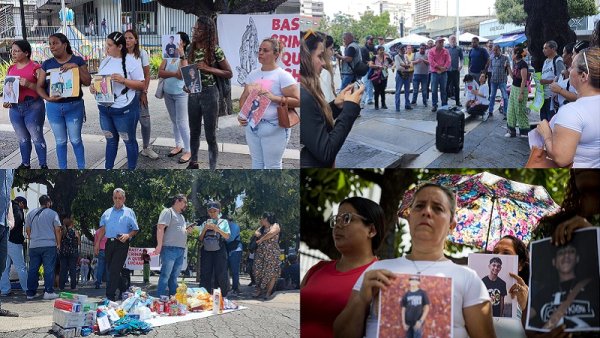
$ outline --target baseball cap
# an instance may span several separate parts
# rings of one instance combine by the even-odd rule
[[[18,196],[13,200],[18,203],[23,203],[25,209],[28,209],[27,200],[27,199],[21,196]]]
[[[420,283],[420,277],[417,275],[413,275],[409,277],[409,281],[419,281]]]
[[[444,39],[445,38],[441,36],[437,36],[439,37],[436,37],[435,42],[440,41],[440,40],[443,41]]]
[[[215,209],[220,210],[221,209],[220,204],[219,202],[213,201],[214,202],[209,202],[207,206],[208,211],[209,210],[211,209]]]
[[[422,47],[426,47],[427,45],[424,43],[422,43],[418,46]]]

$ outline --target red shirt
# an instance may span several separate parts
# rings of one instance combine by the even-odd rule
[[[447,71],[451,64],[451,59],[449,53],[447,49],[443,48],[439,51],[435,48],[430,49],[428,53],[428,60],[430,63],[429,70],[433,73],[437,72],[436,66],[445,67]]]
[[[24,68],[20,69],[17,68],[16,64],[11,65],[8,70],[7,75],[18,76],[25,79],[30,82],[37,84],[36,70],[42,67],[34,61],[30,61]],[[35,90],[23,86],[19,86],[19,97],[18,102],[24,102],[25,96],[30,96],[37,100],[39,96]]]
[[[300,320],[301,330],[301,337],[333,337],[333,324],[335,320],[345,307],[350,297],[354,285],[359,277],[364,271],[368,267],[378,259],[374,258],[372,262],[349,271],[345,272],[339,272],[336,268],[336,261],[326,262],[321,262],[311,268],[307,274],[307,281],[305,285],[301,290],[301,316]]]

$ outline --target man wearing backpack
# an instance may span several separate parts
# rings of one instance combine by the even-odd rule
[[[44,294],[43,298],[48,301],[59,297],[54,291],[55,269],[57,254],[61,247],[61,223],[58,215],[55,211],[51,209],[52,201],[48,195],[42,195],[39,199],[40,207],[35,209],[28,213],[25,220],[25,225],[27,236],[29,240],[29,265],[27,287],[27,299],[31,300],[35,298],[39,283],[38,272],[41,264],[44,270]]]
[[[220,211],[221,207],[219,202],[209,202],[207,207],[209,218],[199,228],[200,233],[199,240],[203,243],[200,260],[200,287],[204,287],[211,294],[213,290],[213,273],[217,284],[214,288],[220,288],[223,296],[227,296],[227,286],[228,282],[227,269],[228,260],[225,242],[230,236],[230,229],[228,221],[220,218]]]
[[[105,211],[101,217],[99,224],[100,226],[94,245],[94,254],[98,256],[100,249],[100,239],[106,236],[105,260],[108,271],[108,279],[106,291],[106,295],[109,300],[114,301],[121,298],[121,294],[126,291],[125,281],[130,277],[123,270],[123,266],[126,260],[128,252],[130,240],[138,233],[139,229],[134,211],[124,205],[126,198],[125,191],[120,188],[116,188],[113,192],[113,206]],[[120,292],[116,298],[115,293],[118,288]]]
[[[226,245],[228,253],[228,265],[232,275],[232,290],[231,294],[235,295],[239,295],[239,278],[240,268],[242,253],[242,247],[240,233],[240,226],[229,216],[225,217],[229,223],[230,231],[230,237],[226,240]]]
[[[354,73],[354,70],[359,63],[362,62],[362,58],[361,54],[360,47],[356,41],[354,41],[354,37],[352,33],[348,32],[343,33],[344,51],[344,56],[338,53],[334,55],[337,59],[342,61],[341,72],[341,79],[342,81],[340,90],[342,90],[357,79]]]
[[[544,103],[540,110],[540,120],[545,120],[550,121],[555,112],[550,109],[551,106],[552,92],[550,88],[550,84],[556,81],[561,73],[565,68],[564,61],[557,53],[558,44],[552,39],[544,44],[543,49],[543,53],[547,58],[544,62],[542,70],[542,74],[540,83],[544,86]]]
[[[156,234],[157,238],[157,245],[154,254],[160,254],[161,268],[157,291],[157,296],[166,295],[175,295],[177,287],[177,278],[180,274],[184,256],[187,245],[187,235],[193,230],[193,226],[186,226],[186,221],[183,213],[187,207],[187,200],[186,196],[182,194],[178,194],[171,199],[171,207],[163,209],[159,217]],[[168,294],[166,290],[168,286]]]

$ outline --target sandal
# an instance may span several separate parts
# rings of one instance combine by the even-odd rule
[[[183,151],[183,148],[179,148],[179,150],[178,151],[174,151],[178,148],[173,148],[175,149],[172,149],[170,153],[166,156],[171,157],[173,157],[179,154]]]

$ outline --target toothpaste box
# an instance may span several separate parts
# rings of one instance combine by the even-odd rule
[[[55,308],[53,312],[53,322],[64,328],[82,327],[84,322],[84,313],[80,312],[72,312],[59,309]]]

